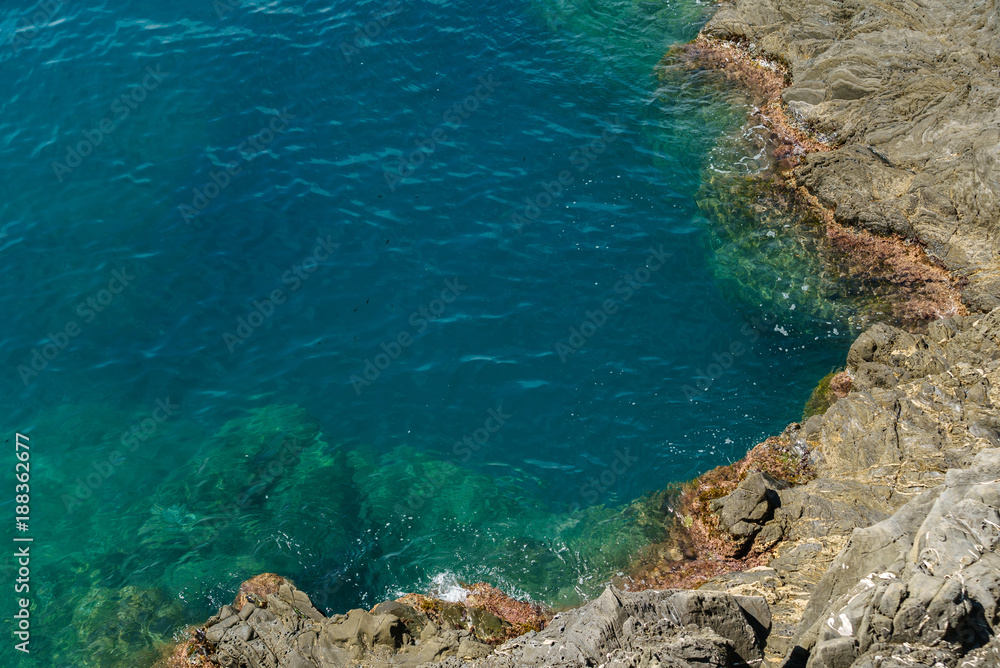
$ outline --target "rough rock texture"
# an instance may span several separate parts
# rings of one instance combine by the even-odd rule
[[[913,661],[929,664],[958,665],[960,657],[967,657],[963,665],[995,665],[1000,662],[995,635],[1000,615],[1000,449],[991,449],[978,454],[971,468],[949,470],[942,484],[920,494],[887,519],[875,525],[855,530],[846,546],[819,583],[807,607],[795,639],[794,655],[809,656],[808,666],[845,665],[874,665],[878,659],[913,665]]]
[[[226,605],[202,627],[193,632],[194,640],[184,644],[171,658],[168,666],[220,666],[224,668],[300,668],[364,666],[409,666],[426,665],[448,655],[469,659],[488,655],[493,649],[467,629],[441,629],[415,608],[396,602],[382,603],[371,612],[359,609],[328,618],[315,608],[306,594],[285,581],[276,592],[252,598],[238,609]]]
[[[886,648],[885,643],[933,643],[921,615],[904,618],[875,644],[870,620],[867,636],[841,635],[831,638],[827,629],[815,627],[818,620],[840,619],[836,599],[877,569],[873,583],[882,582],[878,575],[890,572],[907,587],[899,594],[923,605],[945,606],[953,629],[959,620],[979,619],[974,610],[982,609],[986,626],[962,620],[965,635],[974,625],[978,640],[964,640],[938,654],[954,658],[970,652],[985,638],[995,638],[995,604],[971,590],[950,589],[934,600],[942,585],[926,581],[928,567],[941,575],[960,573],[959,561],[965,557],[996,569],[997,543],[987,531],[1000,506],[1000,496],[981,485],[972,490],[959,480],[997,481],[1000,443],[1000,308],[988,315],[961,317],[933,322],[928,335],[916,335],[879,324],[858,337],[849,352],[847,373],[852,376],[851,391],[821,415],[789,427],[781,437],[808,454],[817,479],[778,491],[778,506],[757,537],[777,542],[768,565],[711,579],[704,588],[766,597],[775,619],[766,650],[769,663],[776,664],[793,650],[797,657],[810,656],[811,665],[850,666],[856,655],[860,665],[881,665],[865,652],[886,656],[900,648]],[[969,536],[950,535],[934,548],[956,560],[943,567],[924,553],[930,531],[948,534],[939,514],[955,510],[947,526],[969,524]],[[1000,580],[979,589],[1000,598]],[[921,665],[915,654],[898,665]],[[936,511],[929,509],[940,498],[945,504]],[[851,618],[851,629],[859,629],[860,619]],[[864,557],[865,549],[878,554]],[[860,597],[852,605],[865,605]]]
[[[514,599],[485,583],[475,583],[467,587],[464,602],[451,602],[417,594],[408,594],[394,601],[378,604],[372,612],[390,612],[400,607],[414,609],[420,613],[423,626],[429,622],[446,629],[453,628],[473,631],[480,641],[495,645],[532,630],[539,631],[545,627],[551,617],[551,612],[538,605]],[[408,620],[410,616],[400,615]]]
[[[765,472],[757,472],[746,477],[732,493],[715,501],[713,505],[718,509],[721,527],[727,531],[735,538],[745,541],[752,540],[761,530],[764,524],[773,518],[774,511],[780,504],[779,490],[789,486]]]
[[[578,609],[558,614],[544,631],[525,635],[500,647],[494,655],[473,664],[477,668],[518,668],[524,666],[604,666],[608,668],[684,668],[691,667],[756,665],[762,658],[762,645],[770,626],[770,614],[764,599],[757,597],[740,597],[722,593],[679,590],[632,592],[622,592],[610,587],[599,598]]]
[[[793,80],[782,95],[790,114],[828,139],[836,150],[809,154],[795,172],[795,179],[834,212],[838,222],[919,239],[952,270],[970,280],[963,296],[972,308],[986,311],[1000,305],[1000,73],[1000,19],[996,0],[957,3],[949,0],[741,0],[723,5],[701,34],[741,45],[752,54],[787,64]]]
[[[609,668],[688,668],[756,665],[763,657],[762,649],[771,621],[767,604],[759,597],[741,597],[723,593],[676,590],[624,593],[609,587],[599,598],[575,610],[560,613],[543,632],[530,631],[496,649],[478,640],[475,631],[443,629],[413,608],[397,601],[381,603],[370,613],[359,609],[327,619],[313,607],[306,594],[285,582],[279,591],[237,610],[227,605],[202,628],[195,631],[196,640],[172,657],[170,666],[221,666],[225,668],[335,668],[361,666],[424,666],[442,668],[467,665],[482,668],[603,665]]]

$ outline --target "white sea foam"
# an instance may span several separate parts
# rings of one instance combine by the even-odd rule
[[[450,572],[445,572],[435,575],[432,579],[433,584],[431,588],[432,595],[441,600],[460,603],[466,600],[470,592],[461,585],[455,575]]]

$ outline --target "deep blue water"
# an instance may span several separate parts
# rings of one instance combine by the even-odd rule
[[[642,541],[619,508],[640,496],[734,459],[799,416],[811,387],[844,356],[844,331],[775,327],[758,306],[730,299],[716,286],[706,225],[694,202],[709,149],[746,120],[738,97],[709,75],[693,71],[658,79],[654,68],[671,44],[693,39],[712,7],[698,2],[508,0],[490,6],[459,0],[52,3],[7,2],[0,9],[0,228],[4,439],[8,442],[4,540],[13,538],[14,432],[31,437],[32,653],[27,659],[4,640],[3,665],[133,665],[152,644],[228,601],[238,581],[265,570],[290,576],[328,610],[371,604],[396,592],[482,579],[556,606],[580,600],[623,565]],[[13,584],[13,560],[0,573]],[[288,433],[299,449],[286,458]]]

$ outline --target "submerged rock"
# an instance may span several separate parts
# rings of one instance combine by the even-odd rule
[[[988,310],[1000,305],[1000,249],[997,223],[1000,219],[1000,150],[1000,91],[997,74],[1000,25],[995,2],[958,3],[947,0],[889,3],[821,0],[740,0],[722,5],[701,35],[737,46],[750,56],[782,64],[790,75],[780,101],[791,123],[823,134],[833,150],[809,153],[794,170],[794,179],[833,212],[837,223],[919,240],[951,270],[969,279],[962,297],[975,309]]]
[[[868,329],[852,345],[833,406],[757,446],[743,461],[708,472],[675,499],[678,514],[668,558],[654,545],[633,585],[667,590],[627,592],[612,588],[579,608],[562,612],[543,630],[544,614],[483,585],[463,586],[463,603],[413,595],[326,618],[303,591],[269,573],[244,584],[235,605],[226,606],[171,657],[169,666],[277,667],[408,666],[511,668],[522,666],[601,666],[623,668],[756,665],[861,668],[917,666],[991,666],[1000,662],[1000,409],[1000,311],[987,314],[934,321],[924,335],[882,325]],[[681,591],[672,588],[678,581],[700,589]]]
[[[741,304],[754,306],[768,317],[807,332],[827,332],[833,326],[857,332],[879,321],[914,328],[943,316],[966,313],[960,297],[959,284],[921,244],[900,233],[878,234],[852,226],[835,214],[834,204],[821,201],[797,183],[793,169],[810,155],[826,154],[831,147],[801,130],[801,125],[789,116],[779,94],[789,76],[787,66],[773,60],[750,57],[746,48],[703,35],[670,56],[685,67],[718,69],[750,90],[754,106],[746,126],[721,137],[704,165],[696,201],[706,219],[714,255],[710,266],[723,294]]]
[[[87,648],[88,666],[112,668],[129,661],[150,661],[156,657],[162,644],[170,638],[170,634],[183,617],[181,606],[160,590],[127,586],[120,589],[93,587],[73,611],[71,623],[80,646]]]

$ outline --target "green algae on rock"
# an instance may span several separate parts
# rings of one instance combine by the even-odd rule
[[[851,379],[850,374],[842,370],[831,372],[822,378],[812,392],[804,407],[802,422],[804,422],[814,415],[821,415],[840,398],[845,397],[851,388]]]

